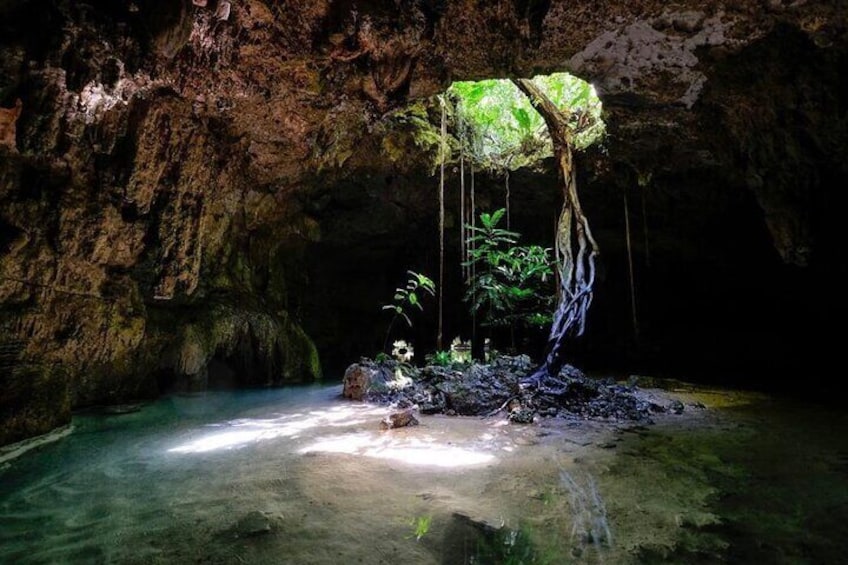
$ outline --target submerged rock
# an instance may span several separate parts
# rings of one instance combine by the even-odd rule
[[[97,408],[94,411],[107,416],[124,415],[138,412],[146,405],[142,403],[132,403],[128,404],[107,405]]]
[[[522,407],[517,409],[510,412],[508,417],[510,422],[522,424],[529,424],[533,423],[535,415],[534,411],[526,407]]]
[[[537,563],[541,557],[525,531],[509,529],[503,525],[495,525],[484,519],[475,518],[462,512],[454,512],[445,532],[443,542],[444,565],[458,565],[468,563]]]
[[[413,413],[413,409],[408,409],[397,412],[393,412],[381,421],[381,427],[385,430],[418,425],[419,421],[415,417]]]
[[[236,538],[243,538],[254,537],[271,533],[274,528],[274,520],[272,516],[264,512],[256,510],[248,513],[241,518],[230,528],[225,532],[228,536]]]

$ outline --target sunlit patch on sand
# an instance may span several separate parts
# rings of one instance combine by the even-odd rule
[[[333,436],[318,441],[300,450],[299,453],[317,452],[351,454],[374,458],[394,460],[413,465],[441,467],[458,467],[480,465],[493,462],[496,457],[486,452],[440,443],[431,437],[422,437],[408,438],[386,434],[364,433]]]
[[[172,453],[203,453],[218,450],[237,449],[260,442],[282,437],[289,438],[298,438],[305,432],[321,427],[347,427],[360,425],[368,421],[367,418],[384,414],[384,409],[366,405],[344,405],[322,410],[282,415],[274,418],[256,419],[241,419],[208,426],[215,431],[203,434],[199,437],[167,450]]]

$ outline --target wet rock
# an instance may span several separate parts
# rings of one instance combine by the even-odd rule
[[[517,395],[519,378],[529,370],[529,359],[526,367],[522,362],[511,363],[512,358],[500,358],[491,365],[483,365],[473,364],[457,378],[453,379],[450,383],[443,383],[440,388],[445,395],[447,405],[458,414],[465,415],[473,415],[484,414],[499,407],[511,397]],[[520,371],[516,371],[514,367],[520,367]]]
[[[255,510],[248,513],[238,520],[232,527],[224,532],[229,537],[239,538],[239,539],[259,536],[271,533],[275,526],[273,517],[267,513]]]
[[[347,369],[343,378],[343,396],[346,398],[359,401],[363,400],[372,381],[373,369],[369,367],[357,364],[353,364]]]
[[[665,411],[665,407],[664,407],[658,403],[652,402],[648,405],[651,411],[656,413],[660,413]]]
[[[391,368],[377,364],[365,359],[363,359],[360,363],[351,365],[346,371],[343,380],[343,397],[355,400],[364,400],[369,392],[381,392],[386,390],[388,383],[392,378]]]
[[[345,397],[368,400],[401,408],[416,406],[422,414],[471,415],[490,415],[505,410],[511,422],[532,423],[536,415],[590,418],[612,421],[629,421],[650,422],[651,415],[680,409],[677,404],[661,405],[635,387],[620,384],[611,379],[601,380],[586,377],[579,369],[567,365],[563,369],[558,380],[535,389],[522,389],[518,384],[533,368],[528,356],[499,356],[489,364],[472,364],[452,367],[428,366],[418,369],[391,361],[378,363],[365,359],[349,368],[345,376]]]
[[[381,428],[385,430],[418,425],[419,421],[415,417],[412,409],[409,409],[392,413],[385,417],[381,422]]]
[[[565,364],[562,368],[560,372],[560,377],[566,377],[574,379],[585,379],[586,375],[579,369],[571,365]]]
[[[440,413],[444,412],[445,408],[444,403],[438,404],[426,402],[421,404],[419,409],[422,414],[429,415]]]
[[[520,424],[532,424],[534,420],[535,412],[531,409],[524,407],[518,409],[510,412],[508,418],[510,422]]]
[[[491,367],[496,370],[503,370],[518,374],[528,374],[533,367],[530,357],[526,355],[518,355],[516,356],[497,356],[492,362]],[[580,371],[567,364],[563,369],[564,372],[570,369],[578,372]]]

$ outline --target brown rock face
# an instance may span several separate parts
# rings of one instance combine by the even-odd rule
[[[356,364],[352,364],[346,371],[343,380],[343,397],[349,399],[359,401],[363,400],[372,381],[372,376],[375,371],[373,368]]]
[[[4,108],[0,108],[0,145],[4,145],[16,152],[16,124],[21,112],[22,106],[22,101],[18,98],[15,102],[15,106],[8,109]]]
[[[0,381],[2,443],[44,431],[68,418],[68,408],[151,396],[176,386],[204,386],[220,379],[209,363],[227,365],[230,384],[273,384],[314,379],[319,373],[316,349],[300,325],[336,327],[323,344],[335,348],[352,324],[334,311],[307,321],[320,290],[330,303],[344,283],[323,281],[322,274],[344,272],[341,265],[315,269],[315,250],[336,261],[357,260],[345,244],[394,233],[400,237],[373,249],[383,260],[429,230],[432,200],[419,190],[428,187],[429,162],[420,155],[400,156],[386,137],[387,111],[443,90],[451,80],[528,75],[538,72],[571,70],[596,84],[607,107],[608,151],[593,164],[595,186],[618,187],[649,178],[657,193],[701,197],[700,188],[723,185],[755,194],[773,244],[786,262],[799,265],[844,258],[822,242],[834,235],[815,221],[833,203],[824,188],[844,177],[845,113],[837,78],[844,67],[846,15],[838,2],[797,3],[627,2],[417,0],[363,2],[299,1],[74,3],[58,0],[0,1],[0,107],[22,100],[19,118],[6,122],[0,156],[0,342],[15,345],[14,365],[19,376]],[[352,204],[365,207],[380,226],[343,221]],[[657,206],[673,215],[677,200],[661,201]],[[10,144],[9,123],[15,124],[18,154]]]

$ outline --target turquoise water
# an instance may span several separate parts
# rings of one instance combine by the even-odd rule
[[[667,417],[644,429],[585,422],[547,421],[538,426],[514,426],[497,419],[422,417],[420,426],[384,432],[379,427],[385,408],[339,400],[340,387],[308,387],[166,398],[121,416],[78,415],[70,436],[26,454],[0,467],[0,563],[636,563],[653,562],[848,563],[848,423],[843,415],[814,407],[724,391],[678,393],[683,402],[703,401],[709,409],[688,408],[682,417]]]

